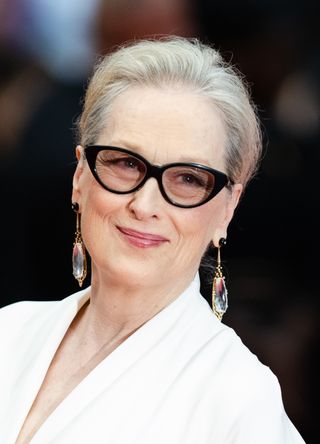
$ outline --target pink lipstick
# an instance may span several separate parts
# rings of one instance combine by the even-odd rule
[[[125,239],[132,245],[142,248],[155,247],[161,245],[165,242],[170,242],[167,238],[156,234],[146,233],[123,227],[117,226],[117,228],[122,234]]]

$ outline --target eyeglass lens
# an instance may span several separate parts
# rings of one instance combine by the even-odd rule
[[[121,192],[125,193],[137,188],[144,179],[147,173],[147,166],[142,160],[125,152],[107,149],[99,152],[96,159],[96,172],[100,179],[110,191]],[[195,205],[205,200],[212,191],[215,181],[214,175],[207,171],[191,166],[173,166],[164,170],[162,177],[162,187],[169,200],[180,205]]]

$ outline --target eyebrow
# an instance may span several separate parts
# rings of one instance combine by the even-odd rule
[[[189,163],[196,163],[210,166],[209,163],[208,159],[204,159],[192,157],[186,156],[182,156],[179,160],[179,161]]]
[[[132,151],[135,152],[144,157],[146,157],[146,155],[144,151],[140,146],[133,143],[130,143],[123,140],[117,140],[117,141],[109,143],[108,145],[114,146],[120,148],[124,148]],[[208,159],[198,158],[182,155],[181,157],[173,162],[165,162],[166,164],[169,163],[181,162],[184,163],[197,163],[206,166],[213,167],[210,163]]]

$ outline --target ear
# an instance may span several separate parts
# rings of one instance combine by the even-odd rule
[[[240,184],[233,185],[231,193],[227,201],[226,206],[225,214],[223,219],[218,225],[215,230],[213,238],[213,243],[215,247],[219,247],[219,240],[222,238],[227,238],[227,229],[230,222],[231,221],[243,190],[243,186],[244,185]]]
[[[78,163],[75,172],[73,176],[72,200],[72,202],[78,202],[78,203],[81,209],[80,201],[81,199],[81,188],[79,183],[80,181],[81,176],[83,172],[84,164],[84,157],[83,148],[79,145],[78,145],[75,151]]]

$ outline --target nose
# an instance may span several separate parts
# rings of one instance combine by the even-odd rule
[[[145,220],[151,218],[159,218],[160,214],[161,199],[163,199],[158,186],[157,180],[154,178],[149,178],[143,186],[143,187],[133,193],[130,200],[129,205],[129,209],[131,213],[136,219],[141,220]]]

